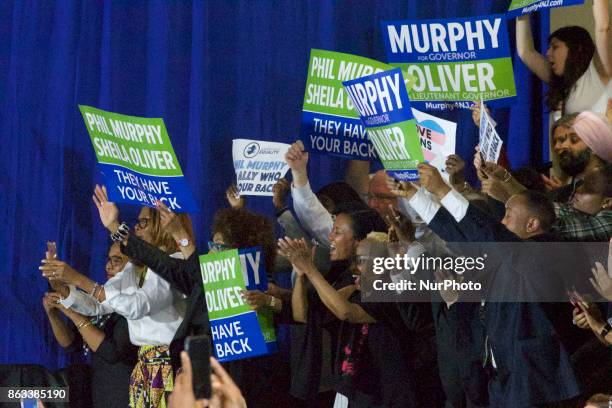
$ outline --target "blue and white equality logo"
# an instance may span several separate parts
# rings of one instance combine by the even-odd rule
[[[259,152],[260,148],[259,144],[255,142],[250,142],[252,143],[247,144],[245,148],[243,153],[244,157],[249,158],[255,157]]]

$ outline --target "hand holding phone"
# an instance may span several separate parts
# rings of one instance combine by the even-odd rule
[[[53,259],[57,258],[57,255],[56,242],[47,242],[47,249],[46,258],[49,259]]]
[[[190,336],[185,339],[184,347],[190,358],[192,369],[192,377],[193,389],[196,399],[208,399],[211,395],[211,382],[210,384],[211,372],[210,360],[211,352],[211,340],[209,336],[205,335],[199,335],[197,336]]]

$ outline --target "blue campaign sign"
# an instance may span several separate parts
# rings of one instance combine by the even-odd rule
[[[399,68],[395,68],[365,77],[343,82],[345,88],[351,97],[354,105],[366,127],[380,126],[412,119],[413,117],[407,92],[405,88],[402,73]]]
[[[509,45],[507,40],[507,27],[505,15],[487,15],[479,17],[418,20],[385,21],[381,22],[388,63],[418,62],[443,62],[484,60],[509,57]]]
[[[257,316],[256,312],[248,312],[243,314],[220,319],[211,320],[210,323],[214,346],[215,355],[219,361],[223,362],[253,357],[269,353]]]
[[[252,248],[240,249],[238,250],[246,288],[248,290],[255,290],[266,291],[268,288],[267,274],[265,268],[265,262],[263,252],[261,247],[254,247]]]
[[[416,125],[405,86],[402,73],[399,67],[353,80],[342,82],[368,132],[368,137],[372,142],[383,165],[389,174],[393,177],[403,181],[410,181],[418,179],[417,165],[424,160]]]
[[[156,200],[161,200],[174,212],[198,212],[199,209],[184,176],[156,176],[141,174],[121,166],[103,163],[98,163],[99,168],[104,177],[110,201],[142,205],[154,207]]]
[[[356,118],[343,117],[316,112],[303,111],[301,120],[300,137],[307,151],[322,153],[347,159],[364,160],[368,161],[377,159],[377,155],[373,146],[367,138],[366,131],[360,119]]]
[[[487,101],[500,100],[508,102],[516,93],[505,15],[488,15],[466,18],[390,21],[382,22],[382,31],[389,64],[401,68],[403,72],[415,78],[414,84],[409,92],[411,103],[426,109],[436,109],[435,105],[427,106],[427,102],[444,101],[454,101],[453,107],[459,107],[458,103],[464,101],[483,100]],[[442,110],[448,106],[441,105]]]

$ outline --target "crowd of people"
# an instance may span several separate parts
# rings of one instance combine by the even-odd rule
[[[607,0],[594,0],[595,40],[581,27],[564,27],[551,34],[546,58],[535,51],[527,17],[517,18],[517,56],[548,85],[547,105],[558,114],[549,136],[553,161],[550,173],[542,174],[534,168],[513,169],[506,163],[484,162],[477,146],[470,161],[453,154],[446,159],[446,180],[438,169],[426,163],[418,164],[419,182],[398,182],[382,170],[371,173],[370,162],[348,162],[345,180],[333,182],[313,193],[308,176],[309,154],[300,140],[293,142],[285,156],[292,180],[279,179],[272,192],[277,226],[267,217],[248,210],[246,200],[233,185],[225,192],[229,207],[217,210],[211,225],[210,252],[259,246],[263,251],[269,284],[268,291],[244,291],[241,300],[255,310],[272,309],[276,327],[289,335],[279,338],[283,352],[221,364],[211,357],[212,396],[209,401],[196,400],[191,383],[193,372],[189,356],[183,350],[186,337],[211,333],[194,232],[188,214],[176,214],[159,201],[155,208],[142,207],[132,231],[102,186],[95,186],[93,201],[111,238],[106,266],[107,282],[96,282],[56,257],[50,246],[40,268],[51,289],[42,302],[57,342],[68,351],[91,353],[93,406],[100,407],[245,407],[295,406],[300,407],[608,407],[612,400],[612,208],[612,65]],[[438,256],[459,257],[467,244],[502,242],[483,274],[489,291],[477,301],[463,301],[461,292],[440,290],[411,301],[374,299],[370,289],[374,258]],[[542,254],[513,250],[510,244],[559,243],[610,243],[606,261],[601,259],[572,274],[583,283],[573,287],[555,267],[563,261],[544,259]],[[538,295],[543,282],[568,294],[566,301],[520,301],[520,294]],[[464,280],[458,271],[439,268],[430,271],[431,281]],[[411,273],[388,269],[382,277],[391,283]],[[467,164],[474,166],[479,182],[471,186],[466,175]],[[577,254],[558,254],[560,260]],[[474,105],[474,118],[482,107]]]

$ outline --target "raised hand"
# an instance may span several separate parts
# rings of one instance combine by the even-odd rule
[[[389,213],[384,217],[389,227],[389,241],[392,242],[398,241],[405,244],[408,243],[412,243],[415,239],[415,229],[411,221],[405,216],[394,209],[392,205],[389,205]]]
[[[78,280],[82,277],[82,275],[65,262],[57,259],[42,259],[42,264],[39,268],[42,272],[42,276],[51,281],[67,284],[76,284]]]
[[[166,206],[162,201],[158,200],[155,204],[156,208],[160,215],[160,224],[162,229],[173,237],[185,235],[183,225],[181,222],[180,217]]]
[[[470,107],[470,109],[472,112],[472,119],[477,127],[480,127],[480,112],[481,106],[480,102],[474,101]],[[490,110],[485,104],[486,113],[490,116]]]
[[[244,208],[246,203],[245,197],[240,195],[236,185],[232,183],[226,191],[226,198],[231,207],[236,209],[240,208]]]
[[[298,140],[292,144],[285,155],[285,160],[288,164],[291,170],[292,170],[293,182],[296,187],[302,187],[308,183],[307,166],[309,155],[306,151],[302,141]]]
[[[98,209],[102,224],[112,233],[116,232],[119,226],[118,218],[119,216],[119,212],[115,204],[108,201],[107,189],[103,186],[95,185],[94,194],[92,197],[94,203]]]
[[[595,264],[595,268],[591,269],[594,278],[590,278],[590,282],[600,295],[606,299],[612,302],[612,240],[610,240],[608,258],[607,264],[608,270],[606,271],[604,267],[601,263],[597,262]]]
[[[449,175],[449,180],[453,185],[463,183],[465,180],[465,162],[460,156],[456,154],[448,155],[445,165],[445,170]]]
[[[212,395],[209,407],[214,408],[246,408],[247,406],[245,401],[239,388],[230,376],[216,359],[212,357],[210,359],[212,372],[211,377]]]
[[[310,248],[304,238],[294,240],[288,237],[278,239],[278,244],[279,254],[289,260],[297,274],[300,276],[307,274],[316,268],[313,261],[315,247]]]
[[[174,388],[168,399],[169,408],[181,408],[185,407],[192,408],[210,406],[207,405],[205,400],[196,400],[192,385],[193,378],[192,365],[188,353],[185,351],[181,351],[181,361],[182,365],[180,371],[177,375],[174,382]]]
[[[280,178],[274,185],[272,190],[273,194],[273,198],[272,199],[274,207],[279,210],[285,207],[286,203],[287,197],[290,191],[290,183],[284,178]]]
[[[442,199],[451,189],[445,182],[439,172],[438,169],[431,165],[426,163],[420,163],[418,166],[420,182],[422,187]]]

